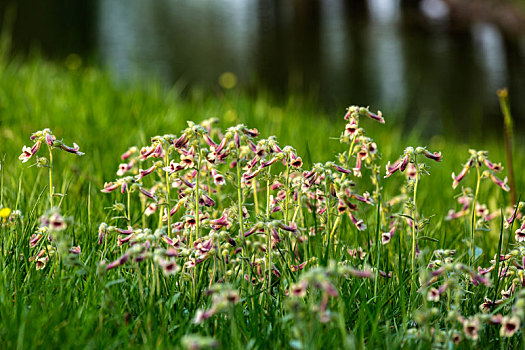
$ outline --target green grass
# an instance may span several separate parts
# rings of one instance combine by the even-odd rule
[[[97,226],[110,218],[107,209],[116,201],[126,203],[124,195],[99,193],[105,181],[114,181],[121,154],[132,145],[148,145],[150,137],[169,133],[179,135],[188,120],[198,122],[213,117],[219,118],[222,130],[239,123],[259,129],[261,138],[275,135],[281,146],[292,145],[303,159],[306,170],[314,163],[332,161],[349,147],[338,141],[346,122],[342,119],[346,106],[339,106],[340,115],[328,115],[315,104],[315,100],[297,97],[274,99],[268,92],[249,93],[218,90],[214,93],[195,90],[185,93],[176,87],[169,90],[152,82],[117,83],[105,72],[87,66],[74,70],[37,59],[24,62],[2,58],[0,62],[0,153],[3,175],[2,206],[21,210],[24,219],[13,226],[1,228],[0,283],[0,341],[4,348],[156,348],[181,347],[184,335],[195,334],[213,337],[222,348],[388,348],[430,348],[433,342],[422,336],[432,327],[462,331],[455,320],[446,320],[447,303],[437,304],[437,316],[420,328],[422,335],[413,334],[414,322],[430,311],[429,303],[410,286],[418,278],[410,279],[409,226],[402,226],[391,245],[381,246],[381,257],[377,261],[379,225],[376,205],[365,208],[358,215],[367,222],[368,229],[358,233],[346,217],[341,222],[337,246],[328,245],[321,238],[313,238],[310,257],[315,256],[319,265],[328,265],[328,258],[339,260],[349,259],[346,249],[360,246],[368,252],[367,266],[378,266],[395,274],[393,278],[366,279],[331,277],[339,296],[328,301],[333,317],[330,322],[321,323],[309,307],[319,303],[324,293],[311,291],[305,303],[292,301],[282,293],[290,287],[283,277],[275,298],[244,293],[239,304],[199,325],[192,323],[196,310],[209,307],[211,301],[203,294],[209,284],[209,278],[200,278],[192,290],[180,275],[163,279],[160,291],[152,292],[148,267],[131,265],[100,274],[99,270],[102,248],[97,243]],[[423,235],[432,239],[420,241],[420,250],[428,261],[430,251],[441,248],[458,250],[457,261],[468,263],[468,249],[462,240],[468,234],[468,219],[450,222],[443,220],[449,208],[457,208],[455,197],[461,191],[452,189],[451,172],[458,173],[468,157],[468,148],[486,149],[493,161],[505,161],[503,143],[497,134],[492,140],[473,140],[471,145],[442,134],[428,139],[421,136],[430,134],[422,124],[403,129],[407,122],[395,111],[383,111],[386,121],[385,126],[363,119],[363,126],[379,146],[383,200],[387,201],[399,193],[404,183],[402,175],[383,178],[386,161],[395,161],[407,146],[427,146],[429,150],[443,152],[443,161],[437,164],[427,159],[431,175],[423,177],[419,183],[417,204],[419,213],[431,220]],[[48,127],[67,144],[78,143],[85,154],[82,158],[56,151],[54,174],[56,191],[66,194],[61,204],[63,214],[75,219],[68,231],[81,247],[81,267],[50,264],[45,270],[36,270],[30,260],[29,240],[47,206],[47,170],[22,164],[18,159],[23,145],[30,145],[30,133]],[[476,236],[483,253],[478,264],[487,267],[497,250],[501,231],[503,235],[503,247],[508,251],[509,230],[501,230],[498,218],[490,226],[490,230]],[[518,348],[524,344],[523,318],[521,332],[509,339],[498,337],[499,326],[484,326],[480,332],[479,343],[491,347]],[[451,301],[465,317],[479,313],[478,306],[486,295],[493,299],[494,288],[468,287],[464,299]],[[485,180],[482,185],[479,199],[493,211],[508,206],[509,196]],[[521,152],[514,154],[518,196],[525,183],[520,170],[525,164],[525,155]],[[290,274],[281,268],[283,275],[300,279],[313,270],[316,263],[311,262],[302,273]],[[372,192],[373,188],[365,173],[359,188]],[[213,266],[208,261],[200,267],[201,276],[208,276]],[[520,286],[500,311],[507,314]],[[320,218],[313,215],[304,220],[310,226],[318,226]],[[461,185],[475,187],[475,180],[471,174]],[[464,339],[459,347],[476,348],[476,343]],[[118,257],[122,249],[112,245],[112,258]],[[232,282],[234,289],[243,285],[239,278]],[[523,142],[518,140],[515,150],[523,149]]]

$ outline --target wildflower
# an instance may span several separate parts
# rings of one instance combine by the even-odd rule
[[[356,227],[359,231],[363,231],[365,230],[367,226],[366,225],[362,219],[357,220],[351,212],[348,212],[348,216],[349,215],[352,222]]]
[[[473,165],[473,159],[471,158],[464,166],[461,171],[457,176],[453,173],[455,172],[452,173],[453,185],[452,185],[454,190],[457,186],[458,186],[459,182],[463,179]]]
[[[102,222],[99,227],[98,232],[98,242],[99,246],[104,241],[105,235],[106,237],[108,227],[106,223]]]
[[[157,168],[155,164],[149,168],[145,170],[141,169],[139,169],[139,174],[135,177],[137,181],[141,180],[144,177],[150,174]]]
[[[62,217],[58,211],[55,211],[50,214],[51,215],[47,214],[42,216],[41,218],[41,222],[42,226],[47,227],[51,230],[58,231],[64,230],[67,226],[67,225],[64,218]]]
[[[335,164],[333,164],[333,166],[337,171],[342,173],[344,174],[348,174],[352,173],[352,171],[344,168]]]
[[[485,165],[490,169],[493,171],[499,172],[504,169],[503,168],[501,164],[495,164],[493,163],[485,157],[483,160]]]
[[[36,246],[39,242],[43,236],[41,236],[43,235],[39,233],[37,234],[33,234],[30,239],[30,247],[32,248]]]
[[[389,177],[394,173],[399,170],[404,171],[407,166],[409,162],[409,156],[408,154],[401,158],[399,159],[391,165],[390,166],[390,162],[387,163],[386,168],[386,173],[385,178]]]
[[[226,182],[224,176],[217,171],[213,167],[211,171],[215,185],[220,186],[225,185]]]
[[[119,184],[117,183],[111,182],[108,182],[104,183],[104,188],[100,191],[104,193],[109,193],[115,190],[119,187]]]
[[[520,321],[519,317],[515,316],[510,317],[506,316],[502,318],[500,333],[500,336],[505,337],[512,337],[519,329],[520,325]]]
[[[291,159],[290,165],[295,168],[299,168],[303,165],[301,157],[298,157],[295,153],[291,152],[290,157],[290,161]]]
[[[152,193],[148,191],[141,186],[139,186],[139,191],[144,195],[149,198],[155,200],[153,201],[157,201],[157,200],[156,196]]]
[[[40,270],[44,269],[46,265],[49,260],[49,258],[48,256],[44,256],[37,259],[36,260],[36,264],[35,266],[36,270]]]
[[[289,225],[285,225],[283,222],[279,221],[278,220],[277,225],[278,227],[283,230],[295,233],[296,231],[297,233],[297,225],[293,222],[292,221]]]
[[[346,135],[351,135],[355,134],[358,128],[358,124],[356,119],[353,116],[352,118],[351,116],[350,121],[345,127],[345,131]]]
[[[492,181],[506,192],[510,191],[510,188],[507,183],[508,180],[506,176],[504,179],[505,180],[501,180],[497,177],[491,172],[489,172],[489,176]]]
[[[520,228],[518,228],[515,232],[515,238],[516,242],[525,242],[525,220],[524,220]]]
[[[425,149],[423,152],[424,155],[428,158],[439,162],[440,160],[441,162],[442,158],[441,152],[436,152],[432,153]]]
[[[19,157],[20,161],[21,159],[23,163],[27,162],[38,150],[41,144],[41,142],[36,142],[32,148],[26,147],[28,146],[23,146],[22,153]]]
[[[165,276],[171,275],[177,273],[180,269],[180,268],[175,262],[171,260],[159,259],[158,263],[162,270]]]
[[[455,345],[459,345],[459,343],[460,343],[462,339],[460,334],[456,332],[453,335],[452,340]]]
[[[210,225],[211,225],[213,229],[217,230],[223,227],[229,227],[230,225],[229,221],[228,220],[228,212],[226,211],[224,211],[222,216],[220,218],[213,220],[210,221]]]
[[[467,338],[477,341],[479,336],[479,332],[480,324],[479,319],[476,317],[465,320],[463,323],[463,330]]]
[[[155,203],[150,203],[146,208],[144,213],[146,216],[150,216],[156,212],[157,208],[157,204]]]
[[[75,154],[79,156],[81,156],[85,154],[85,153],[79,151],[79,146],[75,143],[73,143],[73,147],[70,147],[62,143],[60,143],[59,146],[61,149],[67,152]]]
[[[78,246],[75,246],[69,249],[69,252],[74,254],[79,255],[81,254],[81,250],[80,245],[76,245]]]
[[[106,271],[108,271],[114,268],[121,266],[129,260],[130,256],[130,254],[128,253],[126,253],[116,260],[110,263],[106,266]]]
[[[128,159],[130,156],[138,151],[137,147],[133,146],[134,147],[129,148],[125,153],[121,155],[121,159],[124,160]]]
[[[427,296],[427,300],[429,301],[438,302],[440,298],[440,294],[439,290],[435,288],[431,288],[428,293]]]
[[[305,297],[307,292],[308,282],[304,280],[296,284],[293,284],[291,287],[290,292],[292,296],[296,297],[301,298]]]

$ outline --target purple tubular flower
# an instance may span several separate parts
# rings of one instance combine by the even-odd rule
[[[361,196],[357,194],[352,194],[352,197],[356,198],[358,201],[369,204],[373,204],[373,203],[369,194],[367,193],[369,192],[365,192],[363,196]]]
[[[128,149],[125,153],[121,155],[121,159],[124,160],[128,159],[135,151],[136,153],[136,148],[132,147],[133,148]]]
[[[217,145],[213,140],[208,134],[204,134],[202,135],[204,140],[210,147],[215,147],[216,149]]]
[[[157,199],[155,195],[154,195],[150,192],[146,190],[143,187],[139,187],[139,191],[144,195],[149,198],[154,199],[152,200],[157,201]]]
[[[80,255],[81,253],[81,249],[79,244],[78,246],[74,246],[69,249],[69,252],[73,254]]]
[[[493,171],[499,172],[504,169],[503,168],[501,165],[502,164],[495,164],[491,162],[491,161],[486,158],[484,158],[484,162],[487,167]]]
[[[427,149],[426,151],[425,149],[424,154],[427,158],[432,159],[439,162],[440,160],[441,162],[442,158],[441,152],[433,152],[435,153],[429,152]]]
[[[174,140],[173,144],[175,148],[181,148],[185,146],[187,144],[188,140],[187,136],[184,134],[179,137],[179,138]]]
[[[116,267],[121,266],[126,262],[128,261],[130,257],[129,253],[126,253],[118,259],[110,263],[106,266],[106,271],[108,271]]]
[[[149,168],[145,170],[141,169],[139,169],[139,175],[136,176],[137,181],[150,174],[156,169],[156,165],[154,165]]]
[[[245,173],[244,172],[243,177],[245,180],[249,180],[253,178],[258,175],[258,173],[262,170],[260,169],[257,170],[251,173]]]
[[[227,226],[229,225],[227,212],[225,210],[220,218],[214,220],[210,220],[210,225],[211,225],[213,229],[219,229],[222,227]]]
[[[367,113],[368,117],[377,121],[381,123],[382,124],[386,123],[385,122],[384,118],[382,116],[382,112],[380,111],[379,110],[377,114],[375,114],[369,111],[367,111]]]
[[[274,157],[272,158],[266,162],[264,162],[261,164],[261,168],[264,168],[269,166],[273,164],[279,160],[279,159],[280,158]]]
[[[105,223],[101,223],[98,230],[98,243],[99,245],[103,243],[105,236],[107,232],[107,224]]]
[[[125,229],[115,228],[115,232],[116,231],[120,234],[129,235],[134,232],[133,231],[133,230],[131,226],[128,226],[127,229]]]
[[[41,234],[33,234],[30,239],[30,247],[32,248],[36,246],[40,240],[41,240],[42,236]]]
[[[406,156],[404,157],[400,167],[401,172],[403,172],[406,168],[409,163],[409,157],[408,155],[404,155]]]
[[[278,143],[272,142],[271,144],[271,148],[274,153],[282,153],[282,149],[276,144]]]
[[[117,245],[119,246],[119,247],[128,242],[132,239],[133,236],[129,235],[124,238],[122,238],[119,234],[118,239]]]
[[[352,276],[360,278],[372,278],[373,276],[373,275],[372,271],[368,269],[360,270],[355,269],[351,269],[348,273]]]
[[[454,189],[458,186],[459,182],[463,179],[468,172],[470,168],[467,163],[467,165],[464,166],[461,171],[456,177],[454,172],[453,174],[452,172],[453,185],[452,185]]]
[[[287,231],[295,233],[297,232],[297,225],[293,222],[292,222],[288,225],[283,224],[285,223],[279,222],[277,226],[281,229]]]
[[[292,167],[299,168],[303,165],[301,157],[299,157],[294,153],[292,152],[290,156],[290,164]]]
[[[358,124],[356,119],[353,116],[350,120],[350,121],[345,127],[345,132],[350,135],[352,135],[356,132],[358,128]]]
[[[127,182],[123,182],[121,186],[121,193],[125,193],[126,192],[128,187]]]
[[[384,178],[388,178],[389,177],[394,173],[398,171],[401,167],[404,161],[404,159],[397,159],[391,166],[389,161],[386,166],[386,174],[384,177]]]
[[[163,156],[163,151],[162,144],[159,142],[157,146],[156,146],[154,150],[150,155],[151,157],[158,158],[162,158]]]
[[[53,146],[54,142],[57,139],[51,134],[47,133],[45,137],[46,141],[46,142],[49,146]]]
[[[495,176],[492,172],[489,172],[489,176],[493,182],[505,191],[507,192],[510,191],[510,188],[507,183],[507,177],[504,178],[504,180],[501,180]]]
[[[109,193],[117,189],[120,186],[116,183],[111,182],[107,183],[107,181],[104,185],[104,188],[100,191],[104,193]]]
[[[215,201],[207,195],[205,194],[204,193],[201,197],[201,199],[204,205],[210,207],[216,206],[215,205]]]
[[[35,154],[36,154],[36,153],[39,149],[41,145],[41,141],[37,141],[31,148],[31,156]]]
[[[359,115],[364,116],[366,116],[383,124],[385,123],[385,120],[383,119],[381,111],[378,111],[376,115],[375,113],[369,111],[368,108],[360,107],[362,108],[358,108],[359,114]],[[349,108],[349,113],[355,111],[355,109],[351,110]]]
[[[356,227],[359,231],[363,231],[365,230],[367,226],[366,225],[362,219],[357,220],[351,212],[348,212],[348,216],[349,215],[352,222]]]
[[[258,230],[262,228],[262,224],[255,224],[251,229],[246,232],[245,233],[245,237],[247,237],[251,235],[257,231]]]
[[[335,164],[333,166],[337,171],[345,174],[349,174],[353,172],[352,171],[344,168]]]
[[[227,144],[228,141],[226,137],[223,137],[220,143],[215,149],[215,150],[216,153],[220,153],[224,148]]]
[[[236,132],[234,136],[234,141],[237,148],[240,148],[240,135]]]
[[[79,151],[79,146],[75,143],[73,143],[73,147],[70,147],[66,145],[62,144],[59,145],[60,148],[65,151],[71,153],[81,156],[85,154],[84,153]]]
[[[259,135],[259,131],[257,129],[253,128],[254,129],[243,128],[243,130],[242,131],[247,135],[253,138],[258,136]]]

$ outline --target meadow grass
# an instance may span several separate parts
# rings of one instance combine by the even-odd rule
[[[5,219],[0,229],[2,253],[0,257],[0,340],[5,348],[157,348],[217,345],[223,348],[452,348],[455,334],[461,337],[458,348],[476,348],[481,344],[496,348],[518,348],[524,344],[523,318],[520,330],[511,337],[499,336],[500,326],[479,315],[484,298],[501,299],[500,292],[512,285],[512,278],[499,280],[493,272],[491,287],[473,286],[459,262],[470,266],[470,214],[452,222],[444,220],[450,208],[458,209],[457,199],[461,186],[453,190],[451,172],[458,173],[469,157],[468,148],[488,149],[490,160],[505,162],[504,146],[497,134],[491,140],[457,140],[441,134],[428,139],[424,125],[408,126],[402,116],[384,110],[385,126],[362,118],[360,124],[377,144],[380,152],[374,162],[381,169],[378,196],[372,205],[360,205],[359,216],[368,227],[360,232],[346,215],[336,216],[336,201],[322,214],[304,212],[302,224],[308,229],[332,228],[337,234],[312,235],[305,250],[293,237],[283,240],[283,252],[243,254],[246,259],[261,259],[262,279],[253,285],[241,277],[250,266],[238,261],[229,275],[220,266],[225,260],[213,257],[197,265],[193,273],[176,273],[163,278],[158,265],[131,263],[105,272],[107,264],[126,252],[126,246],[116,246],[116,233],[106,236],[107,244],[98,245],[99,224],[106,221],[123,229],[130,223],[136,230],[143,223],[155,230],[158,220],[148,218],[141,221],[143,209],[136,199],[128,207],[126,194],[100,192],[106,182],[115,180],[121,154],[131,146],[150,146],[150,136],[170,134],[179,136],[189,121],[199,122],[217,117],[222,131],[241,123],[259,130],[261,140],[274,134],[280,146],[291,145],[302,159],[304,171],[321,162],[325,173],[341,185],[345,178],[325,165],[349,149],[339,138],[345,127],[345,105],[339,115],[328,115],[311,100],[294,96],[279,100],[262,91],[256,93],[184,91],[175,87],[170,90],[154,83],[116,83],[109,74],[92,67],[64,67],[37,59],[24,61],[1,59],[0,65],[0,154],[2,169],[2,206],[21,211],[23,217],[10,224]],[[29,242],[49,206],[47,170],[17,160],[24,144],[31,146],[30,134],[47,127],[66,144],[78,143],[85,155],[78,157],[61,152],[54,152],[53,169],[55,192],[65,194],[54,201],[60,203],[61,215],[72,218],[67,231],[74,246],[80,245],[82,253],[75,264],[70,264],[55,251],[44,269],[36,270]],[[430,175],[418,180],[416,207],[407,206],[390,244],[380,244],[382,234],[390,227],[382,206],[405,190],[407,177],[397,174],[384,180],[385,164],[396,161],[407,147],[420,145],[442,153],[443,159],[439,164],[425,158]],[[475,266],[489,267],[497,251],[514,253],[511,259],[518,261],[523,254],[514,243],[514,231],[520,223],[507,230],[499,216],[475,236],[480,255]],[[437,283],[450,284],[437,303],[428,300],[426,282],[429,260],[448,261],[449,255],[437,259],[431,252],[440,249],[456,250],[450,269]],[[486,179],[481,183],[478,200],[492,213],[510,207],[509,195]],[[403,222],[417,209],[418,218],[429,218],[418,242],[421,253],[415,272],[411,272],[412,227]],[[219,206],[238,205],[238,198],[249,195],[236,190],[236,167]],[[510,309],[520,300],[521,282],[510,296],[487,314],[520,314]],[[290,272],[290,252],[297,248],[308,262],[303,270]],[[266,180],[278,174],[278,162],[273,171],[260,178],[260,212],[266,212]],[[370,169],[363,169],[363,177],[356,180],[360,192],[374,192]],[[114,202],[124,203],[134,220],[111,219]],[[514,159],[518,196],[524,184],[521,172],[525,158],[519,151]],[[476,340],[464,333],[469,321],[483,319]],[[198,323],[195,316],[222,303],[221,311]],[[253,214],[247,223],[233,224],[236,230],[249,230],[254,221],[265,218]],[[476,188],[476,178],[471,172],[460,185]],[[266,227],[259,246],[272,242],[270,229]],[[274,276],[266,258],[278,265],[281,277]],[[319,187],[326,199],[330,198],[330,182]],[[362,248],[367,256],[354,258],[352,249]],[[292,215],[275,214],[288,224]],[[181,267],[188,259],[179,257],[176,262]],[[341,165],[356,161],[347,156]],[[378,275],[382,271],[393,275],[389,278]],[[230,296],[226,307],[220,298]],[[309,286],[304,298],[301,286]],[[217,289],[210,298],[205,291]],[[250,251],[241,239],[237,243]],[[253,198],[243,197],[248,205]],[[296,286],[298,297],[291,295]]]

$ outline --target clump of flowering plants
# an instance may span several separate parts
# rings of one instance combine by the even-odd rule
[[[457,200],[463,205],[461,210],[457,214],[452,211],[449,212],[448,219],[454,219],[462,216],[467,213],[469,206],[471,215],[470,230],[471,264],[473,265],[476,260],[476,254],[475,235],[477,227],[489,221],[499,214],[497,210],[491,215],[485,205],[478,203],[480,186],[482,179],[489,179],[507,193],[510,189],[507,183],[507,176],[502,180],[495,174],[503,170],[502,164],[494,163],[488,159],[488,151],[478,151],[471,149],[469,152],[470,156],[458,175],[452,174],[453,181],[452,186],[455,189],[472,168],[476,170],[476,184],[473,196],[470,188],[463,189],[463,195]],[[476,218],[476,217],[482,217],[478,226]]]
[[[67,221],[73,222],[70,218],[66,219],[61,215],[60,204],[55,206],[54,196],[63,196],[63,194],[55,193],[53,182],[53,171],[54,167],[53,156],[54,150],[58,149],[80,156],[85,154],[79,150],[79,146],[75,143],[71,146],[67,146],[62,140],[58,140],[51,130],[47,128],[33,133],[30,138],[33,143],[32,147],[23,146],[22,153],[19,157],[22,163],[26,163],[35,156],[36,160],[35,165],[38,167],[48,168],[49,209],[40,217],[40,226],[37,227],[35,233],[29,238],[29,247],[37,253],[28,260],[33,261],[37,270],[44,269],[51,256],[57,255],[65,264],[72,265],[79,265],[79,261],[78,257],[81,253],[81,246],[72,246],[73,242],[71,238],[66,232],[68,225]],[[49,153],[49,158],[36,156],[42,145],[46,145]]]
[[[257,328],[262,337],[273,338],[275,334],[256,327],[288,330],[282,335],[293,348],[353,348],[365,343],[372,348],[386,344],[377,338],[398,339],[392,347],[429,347],[476,346],[483,340],[495,336],[505,344],[517,342],[524,329],[523,311],[525,222],[521,204],[498,211],[493,197],[482,202],[479,181],[488,177],[504,190],[507,182],[499,179],[502,166],[488,161],[486,152],[472,151],[463,171],[454,178],[454,188],[475,167],[479,175],[476,192],[464,186],[457,198],[460,210],[450,210],[445,217],[435,212],[431,221],[421,207],[430,163],[443,161],[441,154],[422,147],[407,147],[394,163],[382,159],[380,148],[364,129],[385,123],[381,113],[372,113],[369,108],[350,106],[344,116],[345,126],[339,137],[339,153],[332,158],[315,163],[298,149],[241,124],[221,129],[214,118],[199,123],[189,122],[180,131],[150,137],[145,143],[125,147],[108,182],[100,184],[96,199],[108,211],[96,218],[96,224],[74,223],[52,189],[49,209],[42,214],[37,227],[30,227],[28,265],[53,277],[61,264],[79,265],[81,256],[85,266],[78,273],[90,278],[89,261],[98,286],[104,286],[100,317],[120,298],[127,300],[129,313],[122,322],[143,313],[154,322],[155,312],[160,312],[169,320],[171,332],[179,332],[180,324],[187,323],[181,345],[192,348],[224,346],[258,346],[260,341],[243,336]],[[451,220],[474,215],[474,229],[490,230],[501,219],[500,241],[493,259],[485,254],[475,267],[454,234],[447,236]],[[80,155],[79,146],[67,147],[47,129],[35,134],[33,148],[25,147],[21,160],[36,159],[36,165],[51,168],[52,160],[36,157],[39,147],[47,145],[50,152],[59,149]],[[18,211],[2,207],[0,214],[1,228],[13,231],[30,221],[13,214]],[[391,194],[382,187],[399,175],[405,181]],[[78,230],[89,231],[91,242],[79,240]],[[329,340],[318,336],[320,329],[333,335]]]

